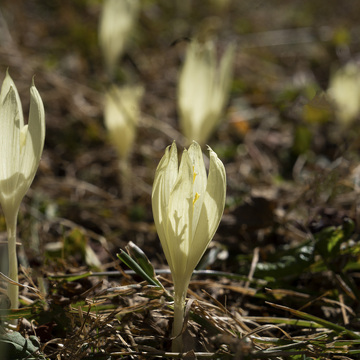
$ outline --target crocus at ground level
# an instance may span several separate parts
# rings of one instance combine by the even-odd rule
[[[226,190],[226,178],[224,165],[213,151],[209,147],[210,160],[209,173],[207,177],[202,151],[198,143],[193,142],[189,149],[184,150],[179,167],[177,149],[175,143],[168,147],[156,170],[152,193],[152,204],[154,220],[159,237],[172,274],[174,285],[174,317],[173,336],[177,336],[173,343],[173,351],[182,351],[182,339],[179,335],[183,326],[183,318],[186,294],[191,276],[217,229],[224,210]]]

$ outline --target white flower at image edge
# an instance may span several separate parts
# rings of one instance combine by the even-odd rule
[[[176,143],[168,147],[156,170],[152,194],[152,204],[154,220],[159,237],[172,274],[175,288],[175,302],[183,302],[184,298],[176,300],[177,296],[184,297],[193,271],[200,260],[217,229],[224,210],[226,190],[226,177],[224,165],[217,156],[215,152],[208,148],[210,156],[209,173],[207,177],[201,146],[194,141],[189,149],[184,150],[179,167]]]
[[[2,85],[0,95],[0,156],[1,160],[0,167],[0,201],[6,220],[11,221],[16,216],[22,200],[33,180],[37,170],[43,149],[45,136],[45,116],[43,104],[40,96],[34,84],[30,87],[30,100],[29,123],[25,126],[20,99],[15,84],[7,72]]]
[[[351,61],[338,70],[331,76],[327,93],[334,102],[335,104],[337,118],[344,124],[351,124],[359,116],[360,110],[360,65]]]

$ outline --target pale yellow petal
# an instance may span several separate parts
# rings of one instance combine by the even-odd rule
[[[156,170],[153,186],[152,195],[152,206],[154,221],[165,255],[171,270],[173,269],[172,256],[169,249],[168,238],[166,232],[166,228],[168,213],[168,206],[171,190],[176,180],[178,172],[178,159],[175,141],[171,146],[167,147],[165,154],[160,161]]]
[[[25,144],[21,149],[21,171],[25,178],[25,182],[23,185],[24,196],[30,186],[36,173],[41,157],[43,150],[45,138],[45,115],[43,103],[40,95],[34,84],[30,87],[30,106],[28,127],[27,127]]]
[[[218,227],[224,210],[226,191],[226,175],[224,166],[220,159],[217,157],[216,153],[209,148],[210,156],[210,165],[206,191],[204,200],[192,243],[190,256],[188,262],[188,269],[195,268],[213,237]]]
[[[19,110],[15,92],[12,86],[11,86],[7,94],[0,105],[0,156],[1,160],[0,165],[0,201],[5,215],[8,219],[17,211],[21,201],[16,196],[18,190],[18,186],[20,173],[20,127]]]
[[[167,147],[165,154],[159,163],[155,173],[154,184],[155,187],[159,178],[164,177],[163,190],[162,189],[163,197],[163,203],[166,207],[168,204],[171,190],[174,185],[178,175],[178,170],[179,166],[178,159],[176,143],[174,141],[172,145]]]
[[[17,106],[19,112],[18,113],[19,125],[21,129],[24,125],[24,121],[21,102],[16,86],[8,72],[9,71],[6,71],[6,75],[2,84],[0,95],[0,104],[2,103],[8,93],[11,87],[14,90]]]
[[[179,275],[185,270],[187,258],[189,254],[189,249],[192,233],[192,228],[193,184],[193,172],[191,160],[186,150],[184,150],[180,164],[178,176],[170,195],[168,210],[168,215],[166,229],[166,236],[168,240],[169,249],[172,259],[175,274]]]
[[[204,199],[207,185],[207,176],[203,156],[200,145],[194,141],[189,148],[188,152],[192,162],[193,166],[194,175],[193,198],[193,218],[192,237],[194,234]]]

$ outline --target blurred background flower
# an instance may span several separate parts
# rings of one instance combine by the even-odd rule
[[[140,113],[140,102],[144,92],[143,86],[127,86],[119,87],[113,85],[105,95],[104,116],[105,124],[111,141],[115,148],[120,159],[124,159],[128,157],[135,139]]]
[[[352,123],[360,114],[360,65],[354,61],[350,61],[333,73],[330,78],[329,87],[327,91],[328,94],[335,104],[336,116],[339,121],[345,125]]]
[[[121,56],[124,51],[127,42],[135,25],[140,7],[140,2],[137,0],[104,0],[99,27],[99,41],[107,70],[110,75],[113,75],[115,69],[120,56]]]
[[[201,145],[205,144],[208,139],[221,119],[224,108],[228,100],[231,81],[234,52],[234,46],[228,45],[219,63],[217,63],[216,51],[214,42],[209,40],[202,42],[196,40],[188,45],[185,61],[182,69],[180,75],[178,87],[178,109],[180,117],[180,126],[182,131],[189,141],[195,140]]]

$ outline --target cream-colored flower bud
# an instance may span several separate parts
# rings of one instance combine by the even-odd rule
[[[1,161],[0,172],[0,203],[5,216],[8,232],[9,266],[10,266],[9,277],[17,282],[16,238],[16,228],[17,216],[21,202],[32,182],[36,173],[42,153],[45,139],[45,115],[42,100],[33,82],[30,91],[30,108],[28,124],[24,124],[22,108],[18,92],[14,83],[8,73],[7,73],[2,85],[0,95],[0,157]],[[10,284],[9,289],[9,295],[13,308],[17,308],[18,304],[18,290],[16,286]]]
[[[215,44],[211,41],[207,41],[203,43],[195,41],[188,46],[184,64],[180,74],[178,89],[178,107],[180,118],[180,126],[184,134],[190,141],[195,140],[201,145],[205,144],[208,139],[219,122],[228,98],[231,79],[234,54],[234,48],[232,45],[228,46],[218,66],[216,57]]]
[[[103,7],[99,27],[99,43],[104,57],[105,63],[109,73],[112,74],[119,58],[122,54],[136,22],[140,6],[139,0],[104,0]]]
[[[42,153],[45,139],[45,116],[43,104],[40,96],[34,84],[30,87],[30,107],[29,120],[28,124],[24,125],[24,121],[21,103],[15,84],[7,72],[2,85],[0,96],[0,156],[1,160],[0,173],[0,200],[2,208],[6,218],[12,218],[14,213],[17,213],[21,202],[32,182],[36,173]]]
[[[209,173],[207,177],[202,151],[199,144],[194,141],[188,150],[184,150],[179,167],[176,144],[174,143],[168,147],[156,170],[152,193],[152,206],[155,225],[168,263],[172,274],[174,285],[174,321],[173,336],[179,335],[183,322],[183,313],[188,285],[192,274],[216,232],[224,210],[226,190],[226,177],[224,165],[213,151],[209,147],[210,159]],[[176,342],[173,351],[181,351],[181,338],[180,343]]]
[[[108,130],[110,139],[113,144],[116,148],[120,159],[126,159],[133,145],[135,139],[140,113],[140,103],[144,90],[142,86],[126,86],[121,88],[114,86],[105,94],[105,101],[104,114],[105,124]]]
[[[360,114],[360,65],[353,62],[349,62],[343,67],[336,71],[331,78],[327,92],[329,96],[335,103],[335,112],[338,119],[345,125],[352,123]]]

